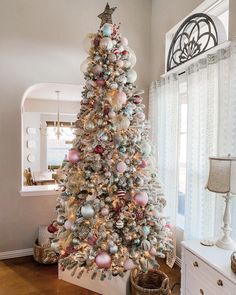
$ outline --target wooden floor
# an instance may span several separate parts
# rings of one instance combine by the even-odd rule
[[[25,257],[0,261],[0,295],[98,295],[98,293],[92,292],[57,279],[57,265],[41,265],[34,261],[30,255],[29,257]],[[161,261],[161,270],[165,272],[170,278],[170,285],[171,287],[176,283],[180,283],[180,269],[176,265],[172,270]],[[174,289],[172,295],[179,295],[179,284]]]

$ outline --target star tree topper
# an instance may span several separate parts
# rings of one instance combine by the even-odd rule
[[[112,24],[112,15],[113,13],[117,7],[110,8],[109,4],[107,3],[105,8],[103,12],[97,16],[101,19],[101,23],[100,27],[101,27],[106,23]]]

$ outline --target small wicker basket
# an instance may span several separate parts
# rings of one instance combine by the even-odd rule
[[[167,275],[161,271],[159,270],[153,270],[155,269],[150,270],[146,273],[141,272],[136,269],[135,269],[131,271],[130,279],[131,283],[131,294],[134,295],[150,295],[148,294],[155,295],[171,295],[171,292],[169,286],[169,279]]]
[[[231,267],[232,271],[236,274],[236,251],[232,253],[231,258]]]
[[[52,248],[45,248],[41,246],[38,244],[38,240],[36,240],[33,247],[33,256],[36,262],[43,264],[52,264],[57,263],[58,260],[58,256]]]

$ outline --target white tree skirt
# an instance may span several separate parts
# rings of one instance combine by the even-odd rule
[[[67,270],[63,271],[58,267],[58,278],[73,284],[104,295],[128,295],[130,294],[129,279],[130,272],[126,272],[125,276],[122,278],[118,276],[114,277],[110,280],[106,279],[103,281],[96,277],[93,281],[91,278],[91,273],[89,272],[84,272],[84,273],[80,279],[77,278],[77,272],[72,278],[71,274],[71,270]]]

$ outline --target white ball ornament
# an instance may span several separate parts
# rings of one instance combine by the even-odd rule
[[[119,162],[116,167],[116,170],[120,173],[124,173],[127,169],[127,164],[126,166],[125,162]]]
[[[133,270],[131,269],[135,268],[135,263],[134,265],[133,261],[129,258],[125,260],[127,261],[124,262],[124,269],[127,270]]]
[[[137,77],[137,73],[132,69],[128,70],[126,74],[128,84],[129,83],[134,83],[136,81]]]
[[[85,59],[82,63],[80,67],[80,69],[82,73],[86,73],[88,69],[88,66],[90,62],[91,61],[87,58],[88,59]]]
[[[81,212],[82,216],[86,219],[92,218],[94,216],[95,212],[92,206],[88,204],[89,205],[86,205],[81,208]]]
[[[105,207],[101,209],[101,213],[103,216],[107,216],[109,213],[109,209],[106,207]]]
[[[142,142],[141,148],[142,154],[145,156],[149,156],[151,153],[151,149],[152,151],[150,144],[148,142],[144,142],[143,144]]]
[[[122,220],[118,220],[116,223],[116,228],[121,229],[124,227],[124,222]]]
[[[65,229],[67,230],[71,229],[71,227],[73,223],[69,220],[67,220],[64,224]]]
[[[108,253],[104,252],[101,253],[97,255],[95,260],[96,264],[98,267],[99,268],[104,268],[106,269],[110,267],[112,262],[111,257]]]
[[[113,48],[113,44],[112,40],[108,37],[105,37],[101,39],[100,44],[100,48],[104,50],[111,50]]]
[[[136,63],[137,59],[136,60],[136,56],[134,52],[131,48],[127,48],[127,51],[129,51],[129,61],[131,65],[130,67],[133,68]]]

